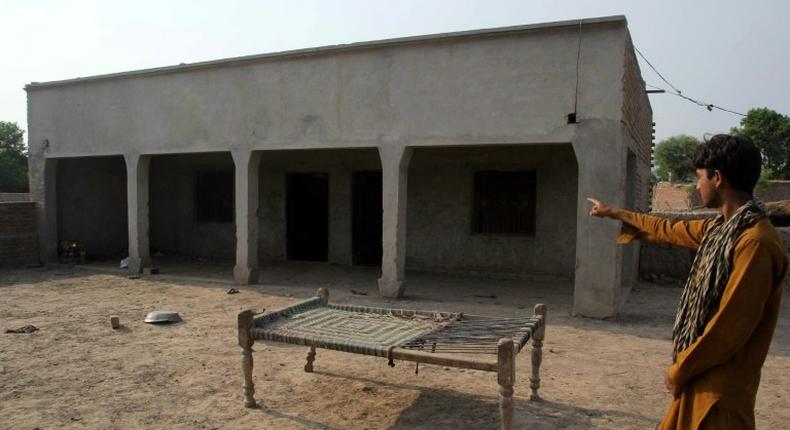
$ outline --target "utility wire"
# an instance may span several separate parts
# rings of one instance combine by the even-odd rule
[[[662,90],[666,92],[691,102],[699,106],[704,107],[709,111],[715,109],[741,116],[746,116],[746,114],[709,103],[702,102],[687,96],[683,94],[681,90],[676,87],[665,78],[642,53],[639,49],[634,46],[635,50],[639,55],[658,76],[663,81],[675,92],[669,91],[665,89],[654,85],[646,84],[646,86],[656,89]]]
[[[746,114],[725,108],[709,103],[705,103],[684,95],[680,92],[675,93],[667,90],[664,88],[646,83],[645,85],[652,88],[664,91],[669,94],[676,96],[691,102],[699,106],[704,107],[711,112],[714,108],[715,109],[741,116],[747,116]]]
[[[635,45],[634,48],[639,55],[649,66],[659,77],[662,80],[674,90],[677,94],[681,94],[681,91],[669,82],[652,64],[642,53]]]
[[[576,113],[577,111],[578,96],[579,84],[579,72],[580,56],[581,48],[582,26],[582,19],[580,19],[578,25],[577,51],[576,64],[576,82],[574,102],[574,108],[573,112]]]

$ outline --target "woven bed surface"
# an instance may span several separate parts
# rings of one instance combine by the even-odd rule
[[[275,312],[256,318],[253,334],[256,339],[312,346],[385,357],[390,347],[399,347],[441,353],[473,353],[496,354],[498,340],[504,337],[510,337],[519,344],[519,350],[541,322],[535,318],[463,320],[462,314],[430,312],[322,303],[319,297],[315,297],[295,304]]]
[[[344,310],[324,306],[311,309],[274,321],[266,326],[264,330],[277,333],[286,336],[295,336],[327,342],[343,343],[385,349],[394,345],[398,345],[414,338],[428,333],[435,329],[436,325],[432,320],[420,319],[410,319],[398,316],[376,313]]]
[[[514,318],[510,319],[472,320],[456,321],[437,331],[433,331],[417,337],[400,345],[401,348],[416,349],[439,353],[496,354],[498,341],[503,338],[509,338],[518,343],[517,350],[521,349],[540,324],[540,320],[533,318]]]

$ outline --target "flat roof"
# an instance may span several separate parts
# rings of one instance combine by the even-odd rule
[[[325,46],[236,57],[191,63],[182,63],[177,65],[129,71],[45,82],[31,82],[24,87],[25,91],[38,89],[129,78],[161,75],[227,66],[243,65],[268,60],[275,60],[287,58],[323,55],[356,50],[405,45],[456,39],[475,38],[564,27],[575,27],[583,24],[624,23],[628,22],[623,14],[610,16],[503,27],[405,37]]]

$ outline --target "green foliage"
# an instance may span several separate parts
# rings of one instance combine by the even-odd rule
[[[769,184],[769,180],[775,176],[774,172],[769,168],[763,168],[760,176],[754,190],[754,194],[760,195],[764,193],[767,189]]]
[[[18,124],[9,122],[0,121],[0,151],[9,150],[24,154],[25,152],[25,147],[23,138],[24,132],[23,130],[19,128]]]
[[[28,166],[26,150],[23,138],[24,132],[16,123],[0,121],[0,192],[9,192],[13,193],[28,192]]]
[[[763,156],[763,167],[773,173],[769,179],[781,179],[790,180],[790,117],[767,108],[755,108],[748,111],[747,116],[742,119],[740,128],[735,128],[731,131],[736,134],[750,138],[755,145],[759,148]]]
[[[670,180],[670,175],[673,182],[684,182],[693,180],[695,171],[693,164],[693,157],[700,142],[693,137],[686,135],[677,135],[666,139],[657,144],[655,151],[656,175],[660,180],[665,181]]]

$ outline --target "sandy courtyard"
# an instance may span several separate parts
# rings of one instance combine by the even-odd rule
[[[493,373],[423,365],[416,376],[413,363],[398,362],[395,368],[388,367],[385,359],[318,350],[314,374],[303,373],[306,347],[256,343],[254,378],[259,409],[245,409],[242,400],[241,351],[236,342],[236,314],[245,307],[273,309],[312,295],[317,287],[329,286],[333,302],[389,305],[374,293],[376,272],[304,265],[264,275],[264,283],[227,296],[227,284],[178,280],[164,276],[140,279],[73,269],[0,270],[0,329],[33,324],[41,330],[32,334],[0,334],[0,428],[7,429],[414,429],[498,429],[497,387]],[[528,402],[529,353],[518,355],[515,401],[515,428],[548,429],[652,429],[662,416],[669,399],[662,386],[663,371],[669,365],[671,321],[680,289],[642,284],[630,295],[628,310],[616,322],[571,318],[572,284],[442,277],[437,275],[411,275],[406,299],[389,306],[460,311],[485,315],[524,315],[539,301],[549,305],[549,322],[544,350],[542,402]],[[790,314],[786,299],[764,372],[756,410],[758,428],[785,429],[790,421]],[[170,326],[153,326],[141,322],[147,312],[157,309],[178,310],[186,322]],[[109,326],[109,315],[119,314],[123,328],[114,332]],[[351,289],[370,292],[367,296],[351,295]]]

